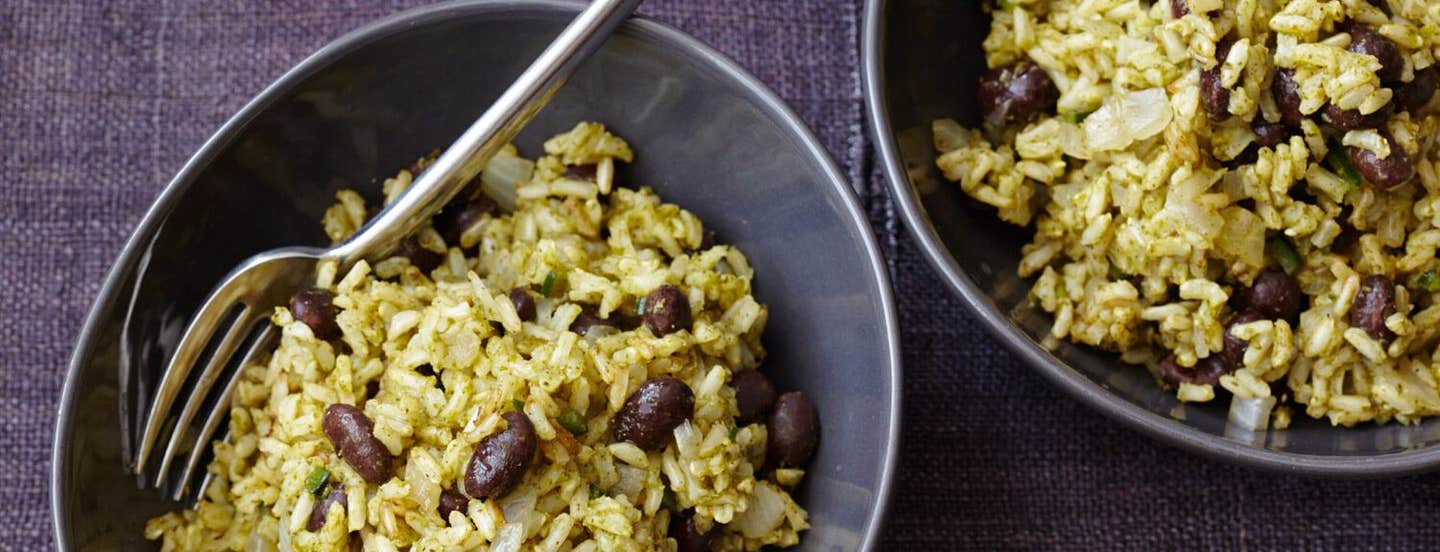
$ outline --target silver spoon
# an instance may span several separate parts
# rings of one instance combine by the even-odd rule
[[[236,369],[213,403],[198,434],[191,436],[190,426],[237,349],[251,337],[240,367],[261,355],[276,332],[266,319],[271,311],[313,281],[317,264],[328,261],[337,262],[340,275],[360,260],[375,260],[421,227],[479,173],[492,156],[519,133],[563,83],[637,7],[641,0],[595,0],[578,15],[498,99],[391,205],[350,239],[329,249],[310,247],[288,247],[263,252],[242,262],[217,285],[191,319],[156,388],[131,468],[143,481],[163,428],[174,422],[152,482],[164,491],[168,481],[174,481],[172,498],[179,501],[186,496],[193,473],[230,406],[230,397],[241,370]],[[178,395],[204,350],[213,347],[193,390],[176,415],[172,410]],[[178,478],[169,478],[173,459],[188,450],[188,457]],[[204,483],[196,487],[196,494],[203,492]]]

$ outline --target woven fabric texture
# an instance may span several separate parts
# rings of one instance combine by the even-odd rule
[[[860,0],[652,0],[641,11],[697,36],[737,60],[771,86],[809,122],[847,173],[864,201],[891,266],[904,331],[905,409],[903,451],[884,540],[887,549],[1433,549],[1440,545],[1439,504],[1433,476],[1374,482],[1328,482],[1262,473],[1203,460],[1149,441],[1057,393],[992,340],[931,271],[896,219],[864,129],[859,74]],[[121,0],[111,1],[9,0],[0,4],[0,149],[5,175],[0,210],[0,325],[0,550],[41,550],[53,548],[47,484],[55,409],[70,351],[85,315],[121,245],[161,187],[199,145],[248,99],[301,58],[348,30],[416,3],[381,0]]]

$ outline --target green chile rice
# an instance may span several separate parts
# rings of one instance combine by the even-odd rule
[[[804,472],[784,465],[762,480],[767,442],[766,423],[736,426],[736,393],[728,384],[735,373],[756,370],[765,354],[760,342],[768,311],[751,296],[752,270],[740,250],[723,244],[700,249],[705,232],[699,219],[648,190],[615,187],[614,163],[632,159],[630,146],[595,123],[583,123],[545,143],[545,156],[531,162],[510,146],[487,165],[479,186],[502,211],[483,215],[448,245],[433,227],[420,231],[416,243],[440,262],[428,275],[412,264],[416,251],[338,273],[334,266],[321,266],[315,286],[332,292],[341,338],[323,342],[292,309],[276,308],[272,322],[283,330],[281,342],[267,362],[245,367],[231,410],[228,439],[214,443],[213,481],[197,508],[151,519],[145,533],[168,550],[459,550],[673,550],[676,542],[667,538],[671,517],[683,513],[716,551],[795,545],[808,517],[788,494]],[[643,382],[665,375],[693,389],[693,411],[655,451],[613,438],[615,415]],[[529,426],[539,450],[517,487],[502,496],[482,499],[459,495],[476,444],[517,424]],[[332,446],[327,407],[338,403],[373,420],[373,437],[393,461],[393,473],[370,484]],[[681,289],[690,310],[682,328],[659,336],[632,320],[639,300],[664,284]],[[328,235],[338,242],[356,231],[368,217],[361,195],[343,190],[323,221]],[[384,182],[384,195],[392,201],[415,176],[404,171]],[[534,301],[520,313],[508,293],[518,286]],[[306,527],[322,498],[333,494],[335,502]],[[610,320],[608,325],[574,326],[586,316]],[[569,171],[593,165],[590,174]]]
[[[1230,394],[1232,420],[1252,429],[1288,426],[1291,403],[1309,416],[1345,426],[1372,421],[1412,423],[1440,412],[1440,303],[1436,249],[1440,244],[1440,159],[1435,142],[1440,126],[1433,101],[1440,50],[1440,3],[1415,0],[1004,0],[991,6],[992,26],[983,48],[992,71],[982,79],[979,96],[985,124],[970,130],[951,120],[934,121],[933,136],[943,174],[1008,222],[1034,230],[1017,269],[1022,277],[1033,277],[1031,302],[1054,316],[1049,337],[1120,352],[1124,361],[1145,366],[1184,401],[1210,401]]]

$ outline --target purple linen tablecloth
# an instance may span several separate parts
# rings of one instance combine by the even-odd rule
[[[769,84],[809,122],[850,177],[866,206],[891,266],[905,335],[905,441],[885,539],[886,549],[913,549],[1432,549],[1440,547],[1440,510],[1433,476],[1374,482],[1329,482],[1262,473],[1206,461],[1148,441],[1055,392],[990,338],[933,275],[895,216],[864,129],[858,70],[859,0],[653,0],[641,11],[690,32],[729,55]],[[9,0],[0,3],[0,182],[0,376],[0,550],[41,550],[53,547],[47,487],[53,422],[68,356],[86,312],[121,245],[159,190],[198,146],[247,100],[298,60],[346,31],[416,3],[407,1],[357,0],[198,1],[158,0],[81,1]]]

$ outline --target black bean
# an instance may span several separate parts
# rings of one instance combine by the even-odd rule
[[[1257,137],[1255,144],[1262,148],[1273,148],[1287,141],[1291,134],[1289,129],[1285,125],[1277,123],[1260,123],[1252,126],[1253,131],[1256,133]]]
[[[705,230],[703,234],[699,249],[701,251],[709,250],[715,246],[717,242],[716,234],[714,230]]]
[[[1411,82],[1401,84],[1395,87],[1392,102],[1398,109],[1413,113],[1428,105],[1434,96],[1437,89],[1437,69],[1433,66],[1416,72]]]
[[[569,330],[582,336],[586,335],[591,328],[598,326],[605,326],[614,328],[618,328],[617,324],[608,319],[598,316],[595,307],[588,305],[584,305],[581,312],[571,324]]]
[[[338,310],[333,303],[334,295],[327,290],[316,288],[307,288],[298,292],[291,298],[289,307],[295,319],[302,322],[309,327],[316,338],[325,341],[329,341],[340,338],[342,333],[336,321]]]
[[[1194,367],[1183,367],[1175,360],[1175,355],[1171,354],[1159,363],[1160,378],[1166,383],[1173,386],[1177,386],[1182,383],[1188,383],[1196,385],[1215,385],[1223,375],[1231,371],[1219,354],[1213,354],[1208,357],[1199,360]]]
[[[509,297],[515,309],[517,314],[522,321],[534,322],[537,316],[535,300],[528,290],[522,286],[518,286],[509,291]]]
[[[1392,110],[1389,104],[1370,114],[1362,114],[1358,109],[1344,110],[1337,107],[1332,103],[1327,103],[1322,110],[1326,121],[1337,128],[1345,130],[1352,130],[1373,129],[1382,127],[1389,118]]]
[[[448,246],[460,246],[461,238],[465,232],[474,227],[486,215],[493,213],[498,206],[484,194],[480,194],[470,201],[453,202],[445,207],[432,221],[434,227],[441,235]]]
[[[1226,164],[1229,168],[1255,163],[1258,159],[1259,150],[1265,148],[1273,148],[1287,141],[1291,134],[1290,130],[1286,125],[1279,123],[1268,123],[1260,122],[1252,127],[1257,136],[1254,142],[1245,148],[1240,155]]]
[[[444,255],[424,247],[420,244],[417,236],[412,235],[401,241],[390,254],[391,258],[397,256],[408,258],[411,264],[427,274],[439,266],[443,261]]]
[[[589,164],[573,165],[567,166],[563,174],[564,178],[583,181],[595,181],[597,177],[597,170],[598,168],[596,164],[591,163]]]
[[[668,529],[668,536],[676,541],[677,545],[676,552],[704,552],[710,550],[710,538],[708,534],[700,532],[696,526],[692,516],[679,513],[671,513]]]
[[[322,421],[323,431],[338,453],[353,469],[367,481],[373,483],[381,483],[389,478],[392,468],[392,456],[388,450],[373,434],[373,422],[358,408],[347,404],[337,403],[331,405],[326,409]]]
[[[1231,95],[1231,91],[1221,83],[1221,68],[1233,44],[1231,41],[1224,41],[1216,45],[1215,56],[1217,63],[1213,68],[1202,71],[1200,78],[1200,88],[1202,105],[1212,121],[1224,121],[1232,115],[1228,111]]]
[[[1241,292],[1241,304],[1247,310],[1252,310],[1268,319],[1281,319],[1289,321],[1296,321],[1303,305],[1304,294],[1296,278],[1280,270],[1269,269],[1260,273],[1249,288],[1244,288]]]
[[[812,456],[818,439],[819,425],[817,412],[815,406],[799,392],[790,392],[780,396],[767,422],[768,437],[767,452],[769,464],[778,467],[797,467],[804,466]]]
[[[1349,27],[1351,42],[1347,50],[1355,53],[1372,56],[1378,60],[1382,67],[1376,73],[1380,80],[1386,83],[1399,81],[1403,73],[1404,65],[1403,58],[1398,47],[1394,42],[1365,25],[1355,24]]]
[[[650,292],[645,299],[644,320],[655,335],[666,335],[684,329],[689,329],[692,321],[692,315],[690,305],[686,296],[678,287],[666,284]]]
[[[1234,316],[1226,323],[1224,336],[1222,357],[1228,365],[1229,370],[1237,369],[1243,366],[1243,359],[1248,346],[1248,342],[1232,335],[1231,330],[1236,326],[1265,319],[1264,315],[1252,310],[1248,310]]]
[[[1408,182],[1414,174],[1414,167],[1405,152],[1390,136],[1381,134],[1389,145],[1391,155],[1382,159],[1370,150],[1354,146],[1346,146],[1346,154],[1358,173],[1368,182],[1383,189],[1392,189]]]
[[[464,515],[467,511],[469,500],[467,497],[460,493],[450,489],[443,489],[439,498],[438,509],[441,518],[448,521],[450,512],[460,512]]]
[[[1160,361],[1157,367],[1160,379],[1169,385],[1177,385],[1182,382],[1187,382],[1191,380],[1192,369],[1187,369],[1179,365],[1175,355],[1172,353]]]
[[[1294,69],[1277,69],[1272,82],[1272,95],[1280,112],[1282,122],[1292,128],[1299,129],[1306,117],[1300,109],[1301,101],[1298,84],[1294,78]]]
[[[1196,384],[1209,384],[1213,385],[1218,383],[1221,376],[1234,371],[1234,368],[1227,366],[1221,356],[1214,354],[1197,362],[1193,372]]]
[[[1170,0],[1170,4],[1172,16],[1177,19],[1181,18],[1191,13],[1186,0]]]
[[[533,425],[523,412],[510,411],[503,414],[502,418],[507,422],[507,428],[484,438],[477,446],[473,455],[466,468],[464,484],[466,494],[472,498],[498,498],[507,494],[521,482],[533,459],[537,446],[537,439]]]
[[[1058,89],[1043,69],[1031,62],[1023,61],[990,70],[980,78],[977,97],[981,114],[992,124],[996,125],[1025,120],[1042,113],[1053,112],[1059,96]]]
[[[1395,338],[1395,334],[1385,324],[1387,318],[1396,312],[1395,299],[1396,292],[1395,285],[1388,277],[1381,275],[1368,275],[1361,280],[1361,284],[1350,311],[1350,325],[1362,329],[1375,340],[1385,343]]]
[[[314,504],[312,511],[306,526],[307,531],[315,532],[323,528],[328,518],[328,511],[332,505],[339,504],[343,510],[347,503],[347,497],[342,484],[338,483],[332,483],[326,496]]]
[[[692,415],[694,410],[694,393],[685,383],[675,378],[662,376],[646,380],[627,399],[613,419],[616,440],[632,442],[644,450],[659,450],[668,442],[673,430]]]
[[[777,393],[774,387],[766,376],[757,370],[749,370],[735,374],[732,378],[731,385],[735,391],[739,415],[736,419],[737,423],[742,425],[764,421],[775,405],[777,398]]]

